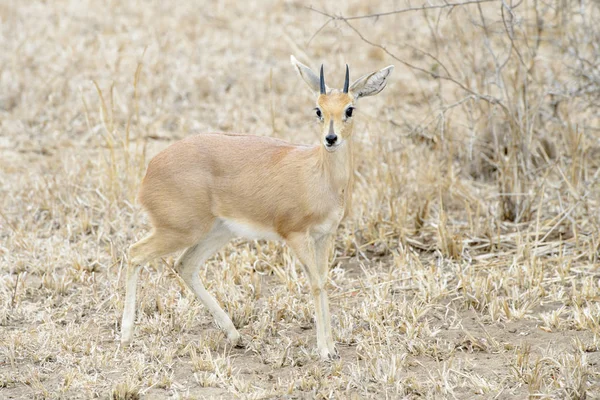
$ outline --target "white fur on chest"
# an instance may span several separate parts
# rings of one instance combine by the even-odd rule
[[[222,219],[224,226],[229,230],[236,236],[252,240],[258,240],[262,239],[267,240],[281,240],[281,238],[276,232],[253,225],[243,221],[234,220],[230,219]]]

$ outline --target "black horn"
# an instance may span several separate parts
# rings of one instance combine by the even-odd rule
[[[349,68],[347,63],[346,66],[346,72],[344,86],[343,91],[344,93],[348,93],[349,87]]]
[[[326,88],[324,80],[323,65],[322,63],[320,70],[320,93],[322,94],[326,94]]]

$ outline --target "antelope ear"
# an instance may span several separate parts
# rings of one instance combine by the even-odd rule
[[[350,87],[350,92],[355,99],[375,95],[382,91],[385,87],[387,83],[387,79],[395,67],[391,65],[376,72],[365,75],[357,79]]]
[[[320,94],[320,79],[318,75],[313,72],[310,68],[305,65],[301,63],[292,55],[290,57],[291,62],[295,67],[301,77],[315,94]],[[327,92],[330,89],[326,86]]]

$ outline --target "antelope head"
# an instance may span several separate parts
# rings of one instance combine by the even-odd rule
[[[357,108],[356,104],[359,98],[377,94],[385,88],[387,79],[395,67],[392,65],[375,72],[362,76],[351,84],[349,78],[349,68],[347,64],[343,90],[329,88],[325,82],[323,65],[321,65],[319,77],[308,67],[298,61],[295,57],[291,55],[291,62],[296,68],[302,78],[317,96],[316,107],[314,111],[321,126],[322,138],[322,144],[328,152],[334,152],[343,146],[352,137],[354,115]]]

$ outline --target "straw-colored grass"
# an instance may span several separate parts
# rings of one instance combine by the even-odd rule
[[[593,1],[525,0],[520,4],[496,1],[344,21],[330,18],[295,2],[258,2],[16,1],[0,2],[0,398],[424,398],[600,398],[600,203],[600,48],[599,5]],[[350,63],[351,78],[396,63],[388,88],[377,97],[362,100],[356,116],[356,180],[353,212],[338,231],[329,287],[335,337],[342,359],[323,364],[317,355],[312,305],[303,273],[290,251],[279,243],[238,241],[225,248],[201,270],[202,278],[243,334],[245,349],[230,348],[208,313],[171,269],[175,256],[153,262],[142,270],[133,347],[122,349],[118,343],[127,247],[148,232],[148,220],[134,200],[149,158],[173,142],[197,131],[232,131],[279,137],[295,142],[317,143],[318,127],[312,113],[314,100],[289,63],[290,53],[314,68],[324,61],[329,83],[342,82],[344,63]],[[358,16],[409,7],[405,1],[357,2],[336,9],[330,1],[313,7],[333,16]]]

